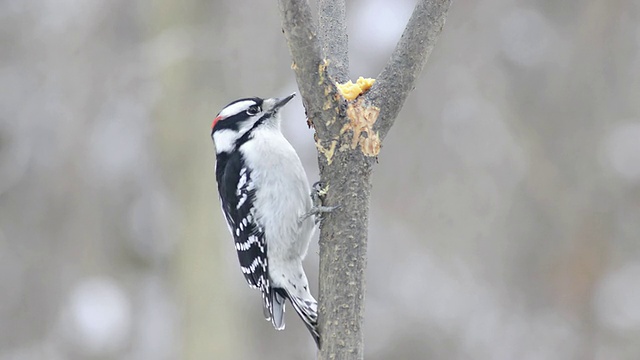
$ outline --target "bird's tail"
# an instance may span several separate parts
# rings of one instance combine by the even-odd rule
[[[300,296],[287,291],[287,295],[295,310],[309,331],[315,342],[318,347],[320,346],[320,336],[317,327],[318,323],[317,306],[317,302],[310,293],[311,292],[305,291],[303,296]]]
[[[286,292],[279,288],[271,288],[270,294],[268,296],[268,301],[265,301],[264,311],[264,315],[266,320],[271,321],[275,329],[279,330],[283,330],[285,327],[284,315],[285,309]]]
[[[285,307],[285,300],[289,299],[296,312],[299,316],[311,334],[318,347],[320,346],[320,337],[317,328],[317,302],[309,292],[305,291],[293,293],[287,289],[281,288],[271,288],[271,313],[265,306],[265,318],[271,322],[276,330],[283,330],[285,327],[284,317]]]

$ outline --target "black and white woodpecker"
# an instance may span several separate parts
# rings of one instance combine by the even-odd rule
[[[211,134],[216,150],[216,176],[222,209],[230,231],[234,239],[241,270],[250,287],[259,289],[262,295],[265,318],[278,330],[284,329],[285,300],[289,300],[319,346],[320,337],[317,328],[317,303],[310,292],[307,278],[302,266],[315,226],[314,221],[310,215],[319,213],[310,197],[310,188],[305,171],[296,152],[281,132],[279,110],[293,98],[295,94],[282,98],[246,98],[237,100],[225,106],[213,121]],[[323,207],[318,211],[328,211]]]

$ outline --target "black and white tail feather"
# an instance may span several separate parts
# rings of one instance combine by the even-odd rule
[[[285,289],[277,288],[272,293],[271,299],[272,309],[271,311],[265,309],[265,318],[271,321],[274,327],[279,330],[283,330],[285,327],[284,320],[285,304],[285,300],[289,299],[294,309],[301,319],[311,334],[315,342],[319,347],[320,337],[317,328],[317,302],[312,298],[305,300],[289,293]]]
[[[226,106],[212,122],[212,137],[216,150],[216,176],[223,213],[233,238],[242,272],[249,286],[261,290],[265,318],[279,331],[285,328],[285,303],[288,299],[318,345],[320,338],[317,328],[317,303],[309,291],[308,282],[302,266],[315,225],[313,219],[304,215],[313,210],[306,174],[295,151],[281,133],[278,110],[292,98],[293,94],[285,99],[270,99],[250,98],[237,100]]]

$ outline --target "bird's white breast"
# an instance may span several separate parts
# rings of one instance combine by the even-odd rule
[[[254,130],[254,135],[252,139],[244,144],[240,148],[248,167],[252,169],[251,178],[255,185],[256,193],[255,197],[256,218],[264,228],[270,256],[274,254],[280,254],[286,256],[303,258],[306,253],[314,225],[311,217],[300,223],[299,219],[304,214],[309,211],[312,205],[309,195],[309,186],[306,174],[300,160],[295,151],[279,130],[271,127],[265,127]]]

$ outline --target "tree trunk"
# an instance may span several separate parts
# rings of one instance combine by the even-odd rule
[[[315,136],[321,180],[327,187],[325,206],[341,206],[325,217],[320,228],[319,330],[321,337],[319,359],[364,359],[363,325],[368,217],[372,169],[380,149],[382,139],[386,136],[425,63],[443,27],[450,0],[419,0],[404,32],[388,63],[371,89],[352,99],[346,99],[335,85],[346,82],[349,72],[344,0],[319,0],[319,31],[315,27],[308,2],[304,0],[278,0],[283,22],[283,30],[290,49],[297,80],[309,122],[316,130]]]

